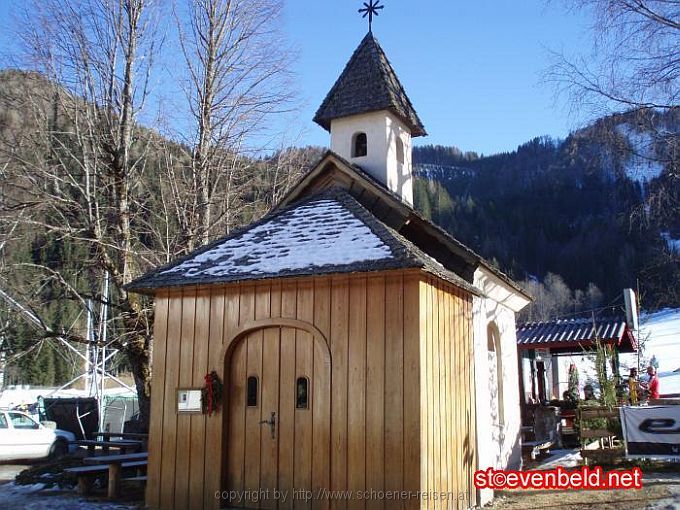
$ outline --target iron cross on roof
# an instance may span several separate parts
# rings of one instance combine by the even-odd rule
[[[372,32],[372,26],[373,16],[379,16],[379,10],[383,10],[384,6],[380,5],[380,0],[369,0],[369,3],[363,2],[364,7],[358,10],[359,13],[363,13],[362,19],[368,16],[369,22],[369,32]]]

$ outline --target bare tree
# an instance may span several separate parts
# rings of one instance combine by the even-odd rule
[[[271,174],[270,179],[271,185],[267,200],[268,205],[273,206],[279,202],[290,188],[309,170],[317,164],[321,159],[326,150],[325,148],[312,146],[302,148],[292,147],[282,147],[275,153],[269,159],[267,166]]]
[[[652,169],[655,174],[652,183],[642,181],[641,204],[631,212],[631,227],[644,231],[677,231],[680,210],[678,188],[680,169],[678,124],[680,120],[680,0],[567,0],[563,3],[575,10],[584,11],[592,15],[593,50],[587,55],[568,55],[564,53],[553,53],[553,63],[547,72],[547,79],[556,85],[558,94],[566,95],[570,107],[581,112],[589,109],[598,115],[625,112],[598,123],[592,133],[608,154],[609,159],[633,167]],[[658,293],[670,299],[676,286],[678,254],[657,239],[642,271],[649,280],[669,281],[668,289]]]
[[[110,309],[108,322],[115,332],[115,346],[126,354],[138,391],[142,421],[148,420],[153,311],[149,301],[125,291],[125,285],[147,268],[159,265],[258,215],[284,191],[297,171],[291,161],[277,166],[271,160],[244,156],[245,140],[265,126],[268,115],[285,109],[291,97],[288,80],[289,58],[278,32],[281,1],[252,2],[247,0],[187,0],[179,4],[175,17],[187,70],[184,90],[194,128],[191,133],[172,133],[185,144],[173,142],[139,125],[138,119],[148,102],[156,104],[152,79],[156,71],[154,61],[164,36],[157,31],[159,14],[148,0],[45,0],[28,5],[21,31],[27,51],[24,66],[32,70],[17,77],[23,88],[11,98],[0,97],[13,115],[21,111],[22,125],[12,132],[17,138],[6,144],[0,135],[0,243],[7,243],[8,253],[27,243],[47,242],[64,247],[65,256],[57,265],[8,257],[0,270],[0,286],[31,302],[37,318],[48,300],[68,300],[83,312],[92,305],[106,303]],[[41,319],[44,339],[58,335],[73,342],[88,342],[81,333]],[[101,282],[108,273],[113,288],[107,298],[101,291]],[[49,288],[49,298],[40,297]]]
[[[678,153],[680,142],[677,128],[680,111],[680,0],[563,0],[561,3],[576,11],[592,14],[592,51],[587,54],[568,55],[563,52],[552,52],[552,64],[546,72],[546,78],[555,85],[558,95],[566,96],[570,107],[578,111],[590,110],[599,115],[626,112],[622,118],[610,123],[601,123],[597,135],[601,142],[625,158],[634,158],[641,163],[660,163],[675,187],[680,174]],[[673,207],[673,197],[664,186],[645,199],[649,202],[658,202]],[[640,216],[644,218],[647,214],[642,210]]]
[[[114,288],[107,303],[112,310],[111,319],[118,332],[117,345],[127,356],[138,392],[142,420],[148,419],[150,382],[151,308],[136,296],[128,294],[123,287],[139,273],[137,253],[148,249],[133,221],[137,210],[133,190],[144,177],[147,159],[147,147],[142,143],[136,118],[149,94],[148,84],[156,47],[153,13],[145,0],[45,0],[27,6],[23,35],[27,50],[27,65],[40,73],[42,84],[23,100],[35,129],[29,132],[23,141],[26,151],[13,151],[7,155],[12,167],[11,192],[4,195],[2,220],[7,224],[15,219],[17,210],[22,212],[24,232],[37,231],[79,252],[80,258],[68,261],[76,266],[69,277],[45,264],[34,264],[26,279],[39,277],[60,289],[59,296],[82,304],[91,299],[98,303],[104,300],[97,283],[108,273]]]
[[[590,312],[600,307],[603,297],[602,293],[595,284],[589,283],[585,291],[577,289],[573,290],[566,284],[561,276],[548,272],[542,282],[535,279],[529,279],[519,282],[521,286],[534,297],[534,301],[520,313],[520,321],[547,321],[562,318],[573,318],[586,312]]]
[[[649,108],[672,109],[678,106],[680,66],[680,47],[677,40],[680,35],[680,3],[676,0],[567,0],[566,4],[575,10],[591,12],[593,16],[591,31],[593,35],[592,54],[572,56],[554,52],[554,62],[548,73],[548,78],[557,84],[561,92],[567,93],[576,107],[591,106],[604,107],[609,110],[616,109]]]
[[[184,0],[175,15],[188,76],[185,92],[189,102],[194,129],[188,144],[191,148],[190,160],[192,205],[189,209],[193,212],[187,225],[188,250],[192,248],[194,243],[205,244],[217,232],[228,231],[233,225],[233,209],[237,207],[239,192],[242,188],[244,173],[248,171],[241,157],[244,141],[262,128],[271,113],[283,111],[289,104],[292,97],[289,80],[290,56],[279,32],[282,2],[278,0]]]

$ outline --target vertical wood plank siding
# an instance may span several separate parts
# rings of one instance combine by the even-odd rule
[[[467,508],[476,504],[476,491],[473,485],[473,474],[477,464],[476,453],[473,347],[472,328],[472,300],[469,294],[441,280],[434,278],[424,278],[420,284],[420,342],[422,355],[420,359],[421,400],[423,404],[420,409],[421,437],[421,470],[422,490],[427,492],[429,499],[421,502],[421,508],[434,509]],[[448,500],[441,499],[441,494],[446,494]]]
[[[315,501],[311,509],[464,508],[474,503],[472,472],[476,463],[470,296],[448,284],[415,271],[396,271],[379,273],[276,280],[197,289],[187,288],[159,292],[156,296],[147,503],[151,509],[220,508],[219,491],[234,487],[255,488],[260,481],[273,476],[269,469],[274,454],[281,465],[302,465],[310,468],[289,474],[295,483],[310,486],[315,490],[434,491],[467,494],[468,501],[443,502],[413,497],[398,501],[373,498],[348,501]],[[241,342],[239,334],[251,323],[276,325],[278,320],[296,320],[309,324],[326,339],[331,356],[330,379],[316,370],[324,351],[317,346],[311,351],[298,354],[312,365],[331,400],[312,399],[312,408],[329,412],[313,412],[309,416],[330,416],[330,424],[311,420],[293,425],[305,430],[281,429],[280,434],[302,434],[312,439],[303,450],[294,451],[288,441],[282,439],[277,452],[269,451],[255,438],[244,437],[239,444],[227,445],[229,426],[243,431],[244,418],[228,416],[230,398],[244,401],[246,373],[229,373],[229,358],[235,350],[253,362],[278,337],[265,329]],[[225,397],[222,411],[210,417],[203,415],[176,415],[176,395],[178,387],[202,387],[206,372],[216,370],[225,384]],[[261,466],[245,473],[244,460],[246,449],[261,458]],[[244,411],[247,420],[267,419],[261,407]],[[311,331],[287,328],[281,332],[301,338],[312,335]],[[275,400],[277,395],[266,393],[262,398]],[[280,508],[293,508],[290,500]],[[281,409],[282,428],[286,416]],[[282,486],[294,484],[279,480]]]
[[[148,481],[146,487],[146,499],[147,505],[153,508],[160,508],[161,474],[161,454],[163,442],[163,425],[165,378],[167,374],[165,365],[166,361],[166,349],[168,334],[169,300],[167,293],[158,293],[155,299],[155,313],[153,355],[152,360],[155,375],[152,379],[151,390],[152,397],[150,414],[149,447]]]

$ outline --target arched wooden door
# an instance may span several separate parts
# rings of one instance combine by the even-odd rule
[[[229,361],[227,467],[227,492],[230,496],[227,506],[254,509],[275,508],[279,509],[322,508],[326,503],[309,501],[309,496],[316,496],[320,489],[330,487],[330,356],[324,340],[315,337],[308,331],[291,327],[267,327],[248,333],[237,342]]]

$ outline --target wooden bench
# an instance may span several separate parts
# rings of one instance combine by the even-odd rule
[[[120,473],[124,469],[129,469],[134,468],[138,470],[142,468],[146,468],[147,464],[147,460],[138,460],[129,462],[113,463],[118,465],[118,469],[112,474],[110,469],[111,465],[93,465],[70,468],[65,469],[66,472],[77,476],[79,493],[86,496],[90,491],[92,483],[92,478],[97,475],[108,473],[109,481],[109,497],[117,497],[117,493],[111,496],[111,484],[112,476],[119,479],[114,481],[114,486],[118,487],[120,483]],[[122,479],[126,481],[140,481],[141,476],[137,475],[138,476]],[[144,475],[144,481],[147,479]]]
[[[147,450],[148,446],[148,434],[140,433],[114,432],[99,432],[93,435],[93,439],[97,440],[110,441],[114,440],[135,441],[139,441],[141,444],[141,450],[143,451]]]
[[[121,478],[122,483],[123,482],[145,482],[147,481],[147,477],[148,476],[145,475],[141,476],[129,477]]]
[[[81,466],[83,467],[69,468],[65,469],[66,472],[77,476],[78,484],[78,491],[81,495],[85,495],[89,494],[91,486],[91,475],[102,474],[108,472],[108,467],[104,466]]]
[[[100,437],[108,439],[118,437],[118,438],[134,440],[144,440],[148,439],[148,434],[140,433],[113,432],[98,432],[93,435],[96,439],[96,437]]]
[[[122,477],[121,474],[123,469],[133,467],[140,468],[147,465],[148,452],[142,452],[140,453],[113,455],[108,455],[84,458],[83,462],[87,464],[95,464],[108,469],[108,497],[114,499],[118,497]]]
[[[80,440],[75,442],[78,446],[85,446],[88,450],[88,455],[94,455],[96,447],[100,447],[104,454],[108,454],[110,449],[115,449],[120,450],[124,453],[135,452],[139,452],[143,447],[143,442],[138,440],[103,441],[95,440]]]

